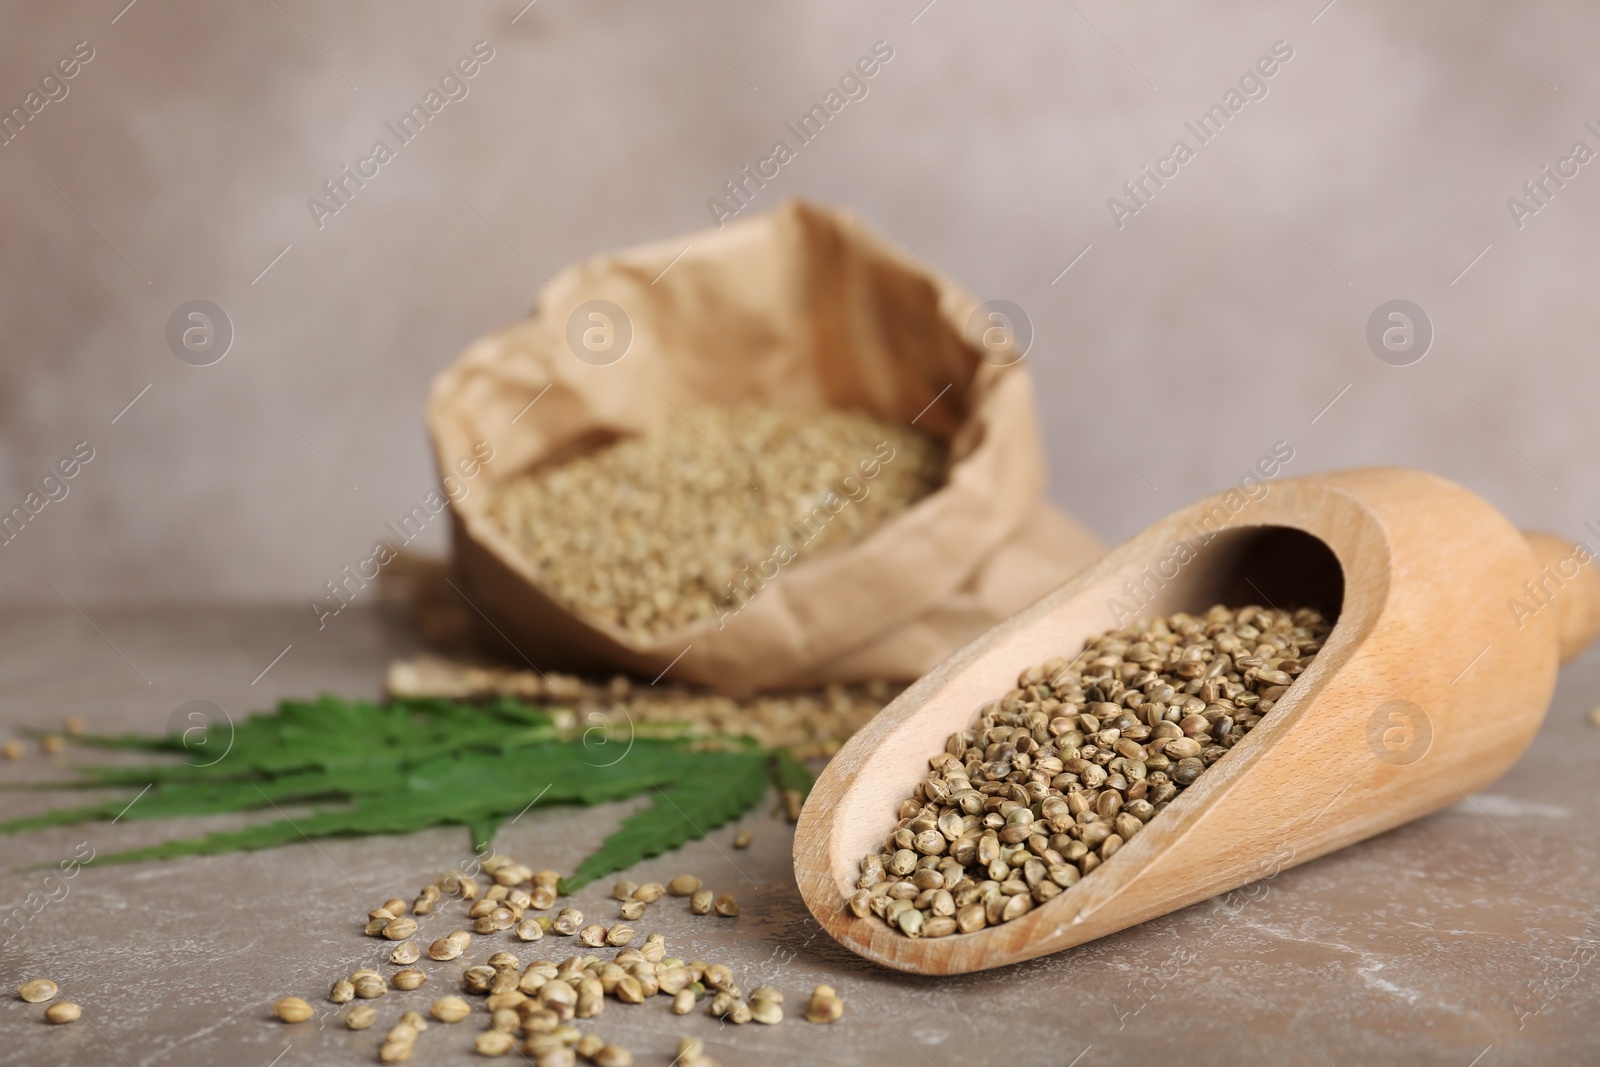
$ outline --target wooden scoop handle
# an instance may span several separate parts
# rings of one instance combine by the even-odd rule
[[[1529,610],[1543,610],[1550,606],[1556,611],[1561,663],[1566,664],[1579,655],[1600,633],[1600,560],[1596,560],[1589,549],[1552,534],[1528,530],[1525,535],[1541,568],[1531,588],[1521,597],[1522,607]]]

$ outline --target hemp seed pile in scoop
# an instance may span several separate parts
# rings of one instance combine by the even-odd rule
[[[542,580],[566,602],[647,638],[729,611],[779,568],[813,551],[854,540],[935,490],[944,476],[945,448],[912,427],[889,425],[861,412],[831,410],[791,411],[741,406],[692,410],[648,432],[508,483],[491,504],[491,513],[539,567]]]
[[[1319,612],[1216,605],[1200,616],[1183,613],[1138,623],[1091,639],[1074,660],[1054,659],[1021,672],[1015,689],[981,708],[972,728],[950,736],[943,752],[929,761],[931,771],[905,803],[881,853],[865,855],[849,908],[857,917],[876,915],[909,937],[937,937],[970,932],[1018,918],[1089,875],[1258,724],[1319,651],[1331,627]]]

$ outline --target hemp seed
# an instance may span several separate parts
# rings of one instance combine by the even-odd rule
[[[290,1023],[297,1023],[306,1021],[312,1018],[315,1013],[313,1008],[304,999],[297,997],[284,997],[273,1004],[273,1013],[279,1020]]]
[[[490,1030],[479,1034],[475,1039],[474,1048],[477,1053],[484,1056],[502,1056],[512,1051],[516,1044],[515,1038],[508,1034],[495,1030]]]
[[[39,978],[26,981],[17,988],[18,996],[24,1001],[30,1003],[41,1003],[49,1000],[56,996],[59,990],[55,982],[46,978]]]
[[[72,1023],[81,1017],[81,1008],[77,1003],[63,1001],[51,1004],[45,1009],[44,1016],[45,1020],[51,1024],[60,1025]]]
[[[357,1005],[349,1010],[345,1017],[345,1025],[352,1030],[362,1030],[371,1027],[377,1019],[376,1009],[369,1005]]]
[[[877,916],[907,937],[943,937],[1013,921],[1086,879],[1263,720],[1319,652],[1333,625],[1316,610],[1216,606],[1201,614],[1149,619],[1090,638],[1075,659],[1057,658],[1021,671],[1015,688],[979,708],[971,728],[952,734],[898,814],[900,818],[878,852],[864,857],[848,909],[855,917]]]
[[[806,1008],[805,1017],[808,1022],[823,1024],[831,1023],[840,1018],[843,1012],[843,1003],[832,987],[825,985],[817,985],[813,991]]]
[[[413,936],[418,930],[418,924],[414,919],[407,917],[396,917],[389,921],[382,929],[382,935],[384,939],[392,941],[401,941],[406,940]]]
[[[554,597],[640,637],[654,637],[715,617],[740,603],[738,582],[749,582],[750,561],[767,557],[776,543],[796,540],[789,524],[804,525],[821,499],[844,497],[835,487],[876,454],[893,460],[877,464],[870,493],[856,496],[806,543],[807,552],[859,538],[934,490],[944,478],[946,447],[914,427],[888,424],[859,411],[827,410],[799,411],[743,405],[704,408],[563,463],[540,467],[495,489],[487,514],[518,545]],[[597,531],[625,531],[630,535],[596,536]]]
[[[430,1013],[438,1020],[445,1023],[454,1023],[462,1021],[470,1015],[472,1010],[468,1003],[460,997],[452,995],[436,999],[430,1006]]]
[[[690,896],[702,887],[702,882],[697,876],[685,874],[674,878],[666,885],[667,894],[677,897]]]
[[[410,991],[418,988],[427,980],[428,976],[424,971],[414,968],[407,968],[397,972],[390,977],[390,984],[397,990]]]

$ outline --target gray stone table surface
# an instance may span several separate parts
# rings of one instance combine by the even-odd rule
[[[640,1065],[668,1064],[678,1035],[699,1035],[723,1064],[991,1064],[1093,1067],[1145,1064],[1439,1064],[1454,1067],[1600,1062],[1596,941],[1600,936],[1600,796],[1593,787],[1600,735],[1585,718],[1600,698],[1600,655],[1589,655],[1564,672],[1548,719],[1529,751],[1504,778],[1469,801],[1355,847],[1284,872],[1228,902],[1217,899],[1050,958],[994,972],[939,980],[878,970],[839,948],[812,924],[792,881],[789,826],[765,813],[745,821],[756,837],[749,851],[731,849],[732,826],[630,872],[639,882],[693,871],[742,900],[739,918],[696,917],[668,898],[635,925],[663,932],[672,954],[728,962],[746,989],[765,981],[785,991],[789,1015],[779,1026],[723,1026],[701,1013],[674,1017],[664,996],[639,1007],[614,1003],[584,1027],[632,1048]],[[434,965],[423,989],[378,999],[379,1027],[350,1033],[324,998],[331,980],[363,965],[388,970],[385,944],[361,937],[357,920],[389,895],[411,896],[431,876],[468,858],[466,833],[447,829],[400,837],[328,841],[249,854],[83,870],[34,915],[28,894],[45,892],[45,871],[15,869],[68,856],[80,841],[102,852],[245,821],[229,817],[168,824],[132,820],[0,838],[0,918],[16,916],[0,949],[0,978],[9,990],[28,977],[51,976],[84,1011],[83,1021],[58,1028],[43,1023],[41,1006],[0,1000],[0,1064],[254,1067],[372,1063],[385,1026],[447,992],[469,959]],[[387,659],[418,650],[402,620],[380,609],[346,612],[318,634],[297,609],[175,609],[11,612],[0,622],[0,727],[52,727],[77,712],[96,730],[160,730],[183,701],[208,698],[237,715],[290,694],[378,695]],[[501,833],[497,847],[533,865],[568,869],[629,807],[535,810]],[[470,1063],[482,1015],[455,1026],[435,1024],[419,1038],[415,1064]],[[843,1020],[824,1028],[799,1019],[804,994],[822,981],[836,986],[847,1004]],[[321,1020],[290,1026],[270,1018],[270,1003],[296,993],[326,1012]],[[0,792],[0,817],[17,817],[66,801],[62,793]],[[60,773],[39,752],[0,767],[0,783],[11,785]],[[604,922],[616,915],[607,880],[578,894],[577,906]],[[514,949],[526,960],[568,948],[547,941]],[[440,914],[422,932],[437,937],[458,925]]]

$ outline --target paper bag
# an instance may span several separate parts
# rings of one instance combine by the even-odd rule
[[[452,509],[455,582],[486,626],[536,667],[588,673],[626,672],[649,681],[662,674],[727,693],[917,677],[953,650],[1067,579],[1102,552],[1095,538],[1041,500],[1045,474],[1026,365],[1011,323],[877,237],[845,212],[793,201],[765,216],[589,260],[565,269],[546,286],[531,318],[476,342],[433,382],[426,413],[441,475],[459,480],[462,458],[494,453]],[[700,406],[743,403],[793,409],[846,408],[916,427],[948,443],[948,471],[942,487],[854,542],[801,555],[732,614],[647,640],[555,598],[509,534],[489,517],[488,499],[505,480],[670,421]]]

